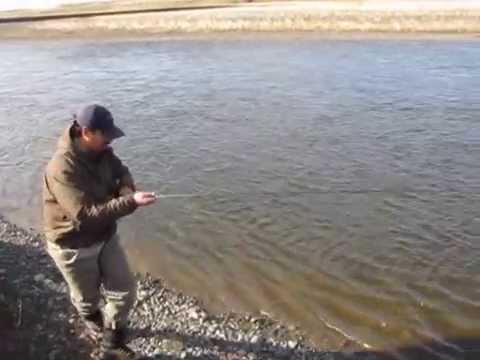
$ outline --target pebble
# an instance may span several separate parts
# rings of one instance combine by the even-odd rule
[[[188,312],[188,316],[192,319],[196,320],[200,317],[197,311],[195,310],[197,309],[190,309]]]
[[[291,340],[292,341],[288,341],[288,347],[291,349],[295,349],[297,347],[298,343],[297,341]]]
[[[38,274],[34,276],[34,280],[37,282],[43,282],[45,280],[45,276],[42,274]]]

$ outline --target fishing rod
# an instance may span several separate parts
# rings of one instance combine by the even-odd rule
[[[160,194],[154,193],[155,198],[159,199],[174,198],[186,198],[203,197],[207,195],[205,194]]]
[[[324,195],[347,194],[355,194],[359,195],[366,194],[379,194],[383,193],[388,194],[409,194],[413,195],[418,194],[434,194],[454,192],[459,193],[469,193],[471,192],[452,189],[435,190],[417,189],[400,189],[396,190],[392,189],[376,189],[372,189],[342,190],[335,190],[331,189],[321,190],[292,191],[284,194],[276,194],[273,192],[264,191],[258,192],[237,192],[226,190],[211,191],[206,193],[175,193],[171,194],[155,193],[155,197],[158,199],[179,198],[204,198],[214,194],[215,193],[224,193],[239,196],[280,196],[289,197],[299,195]]]

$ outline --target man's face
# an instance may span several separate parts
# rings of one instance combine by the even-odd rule
[[[110,147],[111,139],[105,136],[102,131],[98,130],[92,130],[85,128],[82,131],[82,136],[85,143],[91,151],[100,153],[106,150]]]

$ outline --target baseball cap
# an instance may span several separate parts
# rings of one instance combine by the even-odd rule
[[[114,124],[113,116],[111,115],[110,111],[103,106],[96,104],[93,104],[82,107],[74,116],[74,120],[82,127],[87,128],[91,130],[100,130],[105,136],[111,140],[119,138],[125,136],[124,132]]]

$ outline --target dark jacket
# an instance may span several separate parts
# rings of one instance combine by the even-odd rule
[[[134,185],[132,177],[129,171],[111,149],[107,150],[100,155],[96,155],[80,150],[73,135],[74,127],[69,127],[64,133],[60,140],[56,151],[46,168],[43,187],[43,208],[44,228],[46,239],[66,248],[78,248],[85,247],[110,239],[116,232],[117,225],[116,221],[121,217],[131,214],[137,207],[133,197]]]

